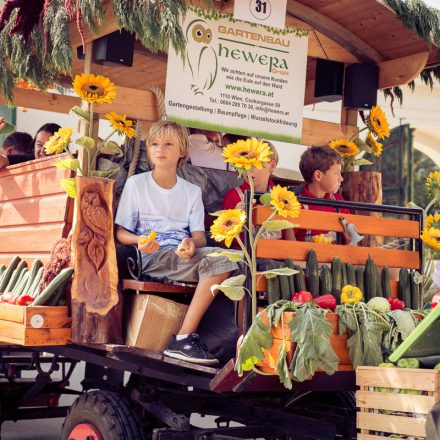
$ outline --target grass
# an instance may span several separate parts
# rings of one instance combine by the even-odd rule
[[[179,123],[185,126],[195,128],[215,131],[219,131],[223,133],[231,133],[246,136],[283,142],[300,144],[302,140],[298,137],[261,130],[261,131],[250,130],[245,128],[224,125],[213,123],[209,123],[195,119],[187,119],[174,116],[169,116],[168,119]]]

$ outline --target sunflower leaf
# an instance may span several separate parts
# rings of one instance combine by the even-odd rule
[[[90,112],[84,110],[80,107],[79,106],[75,106],[71,108],[69,112],[70,115],[78,117],[88,122],[90,121]]]
[[[270,205],[270,203],[272,199],[272,197],[270,193],[266,193],[262,195],[261,194],[259,201],[264,205]]]
[[[88,152],[92,152],[95,147],[95,141],[94,139],[87,136],[84,136],[76,140],[76,144],[82,147]]]
[[[76,179],[74,178],[70,178],[66,179],[60,179],[60,184],[62,187],[71,198],[76,198],[77,192],[76,183]]]
[[[115,174],[119,171],[119,168],[111,168],[113,169],[105,170],[94,170],[90,172],[90,175],[95,177],[99,177],[106,178],[110,177]]]
[[[289,276],[298,273],[298,271],[287,267],[283,267],[281,268],[276,268],[260,272],[260,275],[265,275],[266,279],[270,279],[275,277],[278,276]]]
[[[287,220],[273,220],[269,221],[265,221],[262,226],[263,227],[268,231],[272,232],[277,231],[298,227],[299,226],[298,224],[294,224]]]
[[[106,154],[109,155],[114,155],[117,157],[122,157],[124,153],[123,152],[123,151],[116,142],[112,141],[107,141],[104,145],[99,148],[100,153]]]
[[[264,353],[263,349],[268,349],[272,347],[273,343],[273,339],[270,328],[265,325],[262,319],[262,315],[260,311],[255,318],[255,319],[244,338],[240,346],[235,366],[235,369],[240,377],[242,376],[244,371],[250,370],[253,366],[264,358]]]
[[[216,289],[221,291],[230,299],[236,301],[243,299],[245,292],[243,285],[246,278],[245,275],[240,275],[233,277],[229,278],[220,284],[215,284],[211,286],[211,292],[214,293]]]
[[[230,261],[234,262],[238,262],[242,260],[244,255],[240,252],[228,251],[224,250],[226,251],[216,252],[215,252],[208,254],[208,256],[215,257],[225,257],[229,259]]]
[[[356,159],[353,161],[353,165],[371,165],[372,163],[372,162],[366,159],[362,158],[358,159]]]
[[[78,159],[63,159],[58,161],[55,164],[56,167],[60,169],[69,169],[75,171],[79,170],[80,164]]]

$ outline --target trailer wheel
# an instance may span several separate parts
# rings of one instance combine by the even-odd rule
[[[70,408],[63,424],[62,431],[61,440],[144,440],[144,436],[140,429],[141,424],[125,398],[119,394],[114,392],[103,390],[89,392],[82,395],[76,399]]]

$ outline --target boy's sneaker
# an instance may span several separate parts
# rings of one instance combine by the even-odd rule
[[[174,335],[170,344],[164,352],[164,355],[173,358],[203,365],[213,365],[218,364],[219,361],[210,354],[206,346],[197,334],[193,333],[183,339],[178,341]]]

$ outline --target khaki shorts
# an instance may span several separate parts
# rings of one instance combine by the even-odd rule
[[[189,282],[196,283],[201,280],[217,275],[227,273],[231,273],[239,270],[239,265],[229,260],[225,257],[209,257],[208,254],[225,250],[215,247],[210,247],[196,248],[195,252],[192,258],[188,260],[181,259],[175,253],[176,247],[167,246],[152,255],[143,254],[143,274],[153,278],[163,279],[166,278],[175,281]]]

